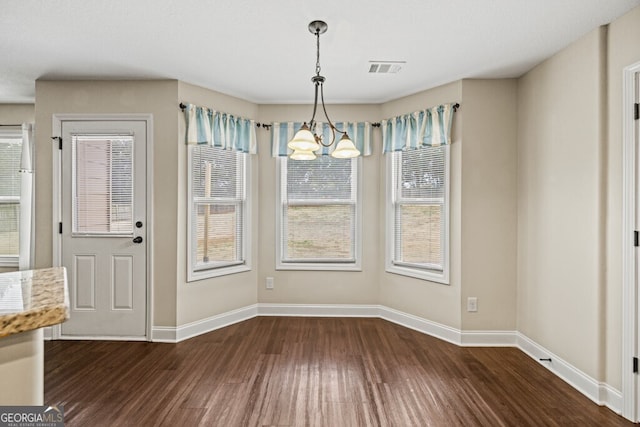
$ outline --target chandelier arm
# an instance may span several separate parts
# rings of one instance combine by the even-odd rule
[[[323,87],[322,83],[320,88],[321,96],[321,100],[324,113],[331,128],[338,132],[342,134],[346,134],[348,132],[339,130],[333,123],[329,117],[326,110],[323,93]]]
[[[326,110],[324,99],[323,90],[323,86],[321,82],[320,85],[320,89],[322,106],[323,108],[324,114],[332,131],[332,135],[331,142],[328,144],[324,144],[324,142],[320,141],[320,142],[323,146],[328,147],[332,145],[335,141],[335,133],[337,132],[341,134],[346,135],[347,133],[346,131],[342,131],[337,128],[331,121]]]

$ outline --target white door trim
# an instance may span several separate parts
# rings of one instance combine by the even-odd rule
[[[62,123],[66,121],[144,121],[146,125],[147,140],[146,159],[146,214],[145,241],[150,242],[146,246],[147,267],[146,274],[147,279],[146,288],[146,340],[150,341],[152,336],[153,314],[153,272],[153,241],[151,237],[153,233],[153,133],[153,114],[87,114],[64,113],[52,115],[52,138],[60,137],[62,133]],[[55,142],[52,146],[53,171],[52,182],[53,187],[52,208],[52,235],[53,249],[52,260],[53,266],[62,266],[62,241],[61,236],[58,232],[58,225],[62,218],[62,188],[61,181],[62,175],[61,154]],[[51,339],[57,339],[61,338],[61,328],[59,324],[52,328]]]
[[[639,166],[636,161],[635,130],[635,121],[633,115],[633,105],[636,101],[636,74],[640,72],[640,62],[624,68],[623,76],[622,112],[623,116],[622,195],[622,281],[622,359],[621,363],[622,379],[622,416],[637,423],[640,410],[638,399],[638,375],[632,372],[632,363],[633,357],[638,357],[637,349],[638,327],[638,305],[636,251],[633,240],[633,234],[636,229],[637,205],[636,195],[638,190],[636,180]]]

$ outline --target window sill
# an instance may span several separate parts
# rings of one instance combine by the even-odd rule
[[[415,268],[405,267],[394,265],[387,265],[385,271],[389,273],[411,277],[427,281],[434,282],[446,285],[449,285],[449,278],[447,272],[438,273],[430,271]]]
[[[251,267],[245,264],[236,265],[227,267],[223,267],[212,269],[196,271],[188,271],[187,282],[193,282],[201,280],[223,276],[228,275],[251,271]]]
[[[294,262],[288,263],[279,262],[276,266],[276,270],[322,271],[362,271],[360,263],[306,263]]]
[[[19,258],[16,256],[8,256],[4,257],[0,257],[0,267],[19,267]]]

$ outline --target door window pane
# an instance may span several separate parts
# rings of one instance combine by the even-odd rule
[[[73,173],[73,232],[80,234],[133,234],[132,208],[133,182],[132,178],[133,166],[133,135],[74,135],[72,139]]]

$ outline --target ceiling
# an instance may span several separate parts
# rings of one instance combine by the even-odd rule
[[[463,78],[495,78],[518,77],[540,62],[600,25],[608,23],[639,4],[640,0],[322,0],[314,1],[298,0],[0,0],[0,103],[34,103],[36,79],[177,79],[261,104],[276,103],[312,103],[313,88],[310,78],[315,72],[315,38],[307,29],[309,22],[320,18],[328,23],[328,31],[320,38],[322,74],[326,77],[325,96],[326,103],[380,103]],[[397,74],[369,74],[369,61],[407,61]]]

